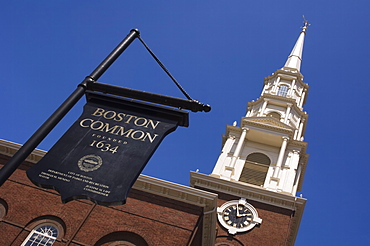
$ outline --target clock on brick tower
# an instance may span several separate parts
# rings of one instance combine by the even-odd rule
[[[304,40],[308,26],[307,20],[305,21],[297,41],[284,66],[265,79],[261,95],[257,100],[248,103],[247,112],[239,124],[228,125],[225,134],[222,139],[222,150],[213,170],[210,175],[191,172],[191,185],[196,188],[207,190],[218,194],[218,220],[216,240],[216,245],[294,245],[295,240],[303,213],[306,199],[296,196],[296,192],[301,189],[308,158],[306,153],[307,143],[303,141],[308,115],[303,110],[309,87],[307,83],[303,82],[303,76],[300,71]]]

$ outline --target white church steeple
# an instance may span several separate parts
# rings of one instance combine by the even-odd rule
[[[240,126],[228,125],[226,133],[223,137],[223,146],[222,151],[211,175],[229,181],[241,182],[247,185],[257,186],[264,189],[295,196],[302,183],[308,157],[306,153],[307,143],[303,141],[308,115],[303,110],[309,87],[303,80],[303,76],[300,72],[304,40],[309,22],[305,21],[297,41],[283,68],[277,70],[270,76],[265,78],[261,96],[255,101],[249,102],[246,115],[242,118]]]

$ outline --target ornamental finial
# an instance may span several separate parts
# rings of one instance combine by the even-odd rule
[[[308,23],[308,19],[307,21],[304,15],[302,15],[303,19],[304,25],[305,26],[301,27],[303,32],[307,31],[306,30],[311,24]]]

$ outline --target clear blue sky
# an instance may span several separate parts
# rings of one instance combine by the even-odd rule
[[[370,189],[367,183],[369,179],[369,95],[370,87],[368,79],[370,47],[369,20],[370,0],[334,1],[311,0],[265,1],[100,1],[4,1],[0,9],[1,42],[0,69],[1,73],[0,106],[0,138],[23,144],[77,86],[134,27],[141,31],[141,36],[193,98],[212,106],[211,113],[190,113],[190,127],[180,128],[166,138],[148,164],[143,173],[150,176],[186,185],[189,183],[189,171],[199,169],[201,173],[210,174],[221,150],[221,137],[225,132],[226,125],[244,116],[247,102],[259,98],[264,78],[283,66],[299,34],[303,15],[312,23],[306,37],[301,71],[310,87],[308,99],[304,109],[310,114],[305,139],[309,144],[308,153],[310,157],[302,192],[308,200],[296,244],[300,246],[325,245],[370,245],[370,235],[368,231],[369,211],[368,206]],[[143,47],[137,39],[108,71],[98,81],[177,97],[183,96]],[[48,150],[80,114],[84,99],[78,104],[40,145],[40,149]]]

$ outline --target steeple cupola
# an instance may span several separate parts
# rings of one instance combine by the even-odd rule
[[[294,196],[301,186],[308,157],[306,153],[307,143],[303,141],[308,115],[303,110],[309,87],[303,80],[303,76],[300,71],[304,40],[309,23],[305,21],[297,41],[283,68],[277,70],[270,76],[265,78],[261,96],[255,101],[249,102],[246,115],[241,120],[240,127],[235,124],[227,126],[226,133],[223,137],[223,148],[211,176],[255,186],[268,190],[285,193]]]

